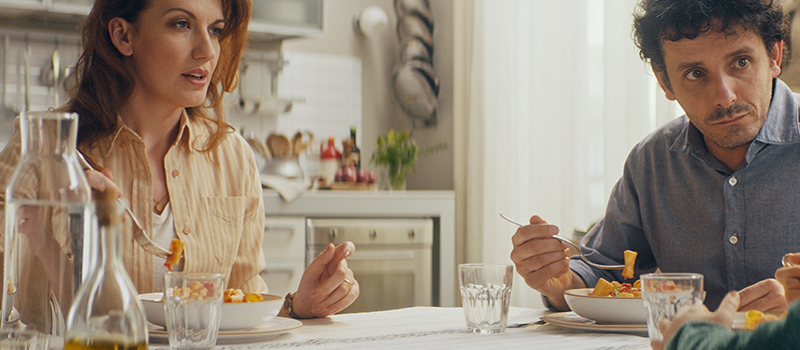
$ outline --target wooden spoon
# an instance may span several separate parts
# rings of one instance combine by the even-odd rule
[[[290,157],[292,150],[292,146],[289,140],[285,135],[271,133],[267,138],[266,143],[268,148],[274,157],[281,158]]]
[[[256,154],[259,154],[267,159],[272,159],[269,149],[262,143],[255,138],[253,137],[249,137],[245,139],[251,147],[252,147]]]
[[[303,135],[302,132],[297,132],[291,140],[293,149],[292,155],[295,157],[299,156],[301,154],[306,150],[308,146],[303,139]]]

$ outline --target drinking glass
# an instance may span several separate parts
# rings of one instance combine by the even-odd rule
[[[672,320],[678,311],[684,307],[700,304],[703,302],[703,275],[694,273],[653,273],[640,276],[642,291],[642,298],[647,315],[648,336],[652,340],[663,340],[659,328],[660,321],[665,319]]]
[[[215,346],[219,330],[223,300],[224,274],[184,273],[169,273],[165,274],[165,291],[164,304],[169,342],[171,349],[211,349]]]
[[[49,350],[49,340],[50,336],[33,330],[11,329],[2,329],[0,332],[0,350]]]
[[[459,272],[459,281],[463,308],[468,330],[475,333],[500,333],[505,331],[508,314],[513,276],[513,266],[509,265],[483,264],[460,264],[458,268]]]

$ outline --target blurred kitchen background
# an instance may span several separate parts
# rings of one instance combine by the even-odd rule
[[[338,147],[355,126],[364,168],[377,169],[369,162],[379,135],[390,130],[410,130],[422,148],[444,143],[448,148],[420,158],[404,192],[332,191],[301,195],[296,201],[287,203],[265,188],[268,223],[278,223],[298,233],[299,256],[280,256],[286,249],[274,249],[275,263],[302,264],[305,249],[313,250],[305,235],[316,221],[320,232],[335,232],[334,222],[313,220],[333,218],[430,218],[433,224],[432,258],[432,288],[437,291],[425,302],[445,306],[458,305],[454,266],[463,262],[510,263],[511,237],[516,229],[496,215],[500,211],[523,222],[535,213],[560,226],[562,236],[578,239],[588,226],[602,216],[610,192],[620,175],[626,155],[639,140],[663,123],[682,114],[680,106],[665,99],[647,65],[641,61],[631,39],[631,22],[636,0],[253,0],[250,46],[243,59],[240,90],[227,98],[229,121],[245,136],[263,140],[272,132],[290,136],[300,131],[316,135],[307,159],[319,154],[319,143],[333,135]],[[2,113],[0,117],[0,145],[11,136],[13,119],[24,103],[25,52],[29,52],[30,109],[45,109],[55,104],[56,91],[62,105],[79,50],[78,24],[91,7],[91,0],[0,0],[0,33],[2,56]],[[435,108],[435,117],[413,117],[400,105],[411,100],[396,98],[394,74],[405,63],[419,59],[427,54],[430,67],[411,67],[415,77],[427,83],[423,97],[430,98],[432,87],[439,91],[420,108]],[[540,297],[517,276],[511,304],[522,306],[540,306]],[[408,34],[423,42],[424,51],[412,51],[400,37]],[[59,57],[58,79],[54,78],[53,55],[57,49]],[[420,31],[420,23],[429,30],[429,39]],[[298,276],[289,276],[287,290]]]

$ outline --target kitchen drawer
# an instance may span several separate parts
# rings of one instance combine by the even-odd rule
[[[266,264],[264,269],[260,274],[262,278],[266,283],[269,289],[269,293],[275,295],[284,296],[288,293],[297,291],[305,266],[303,257],[297,257],[295,258],[266,258]]]
[[[265,222],[265,227],[262,247],[265,257],[268,259],[279,257],[305,257],[305,218],[301,216],[294,217],[276,216],[267,216]]]

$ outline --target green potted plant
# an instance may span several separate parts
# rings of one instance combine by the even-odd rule
[[[409,171],[415,171],[415,163],[419,156],[437,151],[446,148],[446,144],[440,144],[424,150],[421,150],[412,136],[410,131],[396,131],[392,129],[387,133],[380,135],[377,141],[377,147],[371,158],[371,163],[385,168],[390,184],[391,189],[396,190],[400,190],[405,189],[406,179]]]

